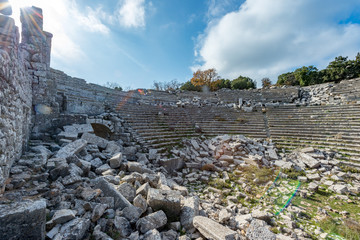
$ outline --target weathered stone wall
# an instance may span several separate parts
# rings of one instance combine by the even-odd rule
[[[49,80],[56,83],[56,100],[58,107],[59,105],[60,112],[67,113],[87,114],[92,115],[103,113],[107,109],[115,109],[117,104],[119,104],[129,93],[107,88],[99,85],[87,83],[85,80],[68,76],[62,71],[51,69],[49,76]]]
[[[0,71],[0,192],[4,191],[4,184],[9,173],[9,169],[15,160],[20,157],[29,136],[29,128],[31,120],[32,92],[31,94],[31,80],[25,68],[23,52],[19,45],[19,32],[12,18],[0,15],[0,60],[1,64]]]

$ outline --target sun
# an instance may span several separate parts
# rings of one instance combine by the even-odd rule
[[[17,8],[28,6],[30,6],[38,1],[34,0],[9,0],[10,3],[14,9]]]
[[[21,26],[20,19],[20,8],[26,7],[29,6],[36,6],[42,8],[44,5],[49,4],[49,1],[43,0],[9,0],[10,3],[12,7],[13,13],[11,17],[14,19],[17,26]]]

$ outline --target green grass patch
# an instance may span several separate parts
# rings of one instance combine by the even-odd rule
[[[225,188],[229,189],[231,188],[231,184],[227,182],[222,179],[217,178],[212,180],[209,183],[209,185],[213,187],[221,190]]]
[[[299,176],[304,176],[306,175],[304,171],[296,171],[296,170],[292,168],[290,169],[282,169],[282,173],[286,174],[288,177],[288,178],[296,180],[296,178],[297,180]]]
[[[257,180],[256,184],[264,184],[270,181],[273,181],[274,179],[275,169],[268,168],[264,167],[265,168],[259,168],[255,166],[248,166],[244,167],[240,167],[239,166],[238,171],[242,172],[241,176],[245,178],[248,182],[253,182],[256,178]]]
[[[327,239],[336,239],[337,235],[344,238],[344,239],[351,240],[359,240],[360,238],[360,224],[351,220],[345,219],[342,221],[335,221],[333,218],[329,217],[319,222],[319,226],[326,232],[330,235]],[[335,236],[333,237],[330,236]]]

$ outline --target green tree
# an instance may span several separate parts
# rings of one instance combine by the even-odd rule
[[[267,77],[266,77],[261,80],[262,82],[262,87],[264,88],[272,86],[271,85],[271,80]]]
[[[278,76],[278,80],[276,84],[277,85],[281,86],[282,85],[295,86],[300,85],[299,81],[297,81],[293,72],[287,72],[289,73],[285,73]]]
[[[201,91],[201,87],[199,86],[195,86],[190,82],[192,81],[188,81],[184,83],[180,88],[182,90],[192,91],[196,91],[200,92]]]
[[[231,89],[231,81],[228,79],[221,79],[220,78],[219,83],[217,86],[218,89],[226,88]]]
[[[338,81],[346,79],[349,74],[349,71],[351,67],[351,62],[348,61],[348,57],[344,57],[341,56],[337,57],[336,57],[334,61],[330,62],[326,69],[326,73],[323,80],[325,82],[334,81]]]
[[[299,68],[294,71],[294,74],[296,81],[300,83],[300,86],[306,86],[321,83],[323,79],[319,78],[318,70],[316,67],[312,66],[307,67],[303,66],[304,67]]]
[[[231,84],[231,88],[234,89],[255,89],[256,87],[256,82],[250,78],[249,77],[239,76],[239,77],[233,80],[232,80]]]

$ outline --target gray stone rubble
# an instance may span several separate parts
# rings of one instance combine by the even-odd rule
[[[341,195],[349,193],[358,194],[360,189],[359,175],[353,174],[356,179],[352,185],[340,181],[346,174],[336,167],[338,163],[334,158],[335,152],[320,152],[314,149],[303,149],[287,155],[278,152],[271,142],[254,140],[241,136],[219,136],[212,139],[198,138],[183,141],[184,148],[171,149],[170,153],[185,164],[181,170],[176,167],[164,168],[161,162],[166,161],[166,157],[148,150],[135,142],[114,142],[95,136],[86,126],[74,125],[63,129],[88,129],[82,133],[78,133],[78,139],[65,143],[51,151],[46,143],[37,141],[28,153],[14,165],[11,171],[11,180],[7,186],[6,199],[19,201],[35,197],[42,197],[42,215],[36,220],[44,227],[48,239],[113,239],[117,236],[129,239],[186,239],[184,234],[191,239],[277,239],[277,235],[270,231],[274,216],[265,209],[247,209],[238,202],[239,198],[248,198],[245,192],[239,192],[227,197],[228,207],[222,206],[220,199],[222,191],[209,186],[199,192],[193,191],[190,185],[208,182],[212,179],[221,179],[225,182],[230,180],[229,174],[239,167],[249,166],[280,167],[305,171],[305,176],[298,177],[302,181],[310,181],[306,195],[311,195],[322,184],[328,184],[330,190]],[[306,239],[308,235],[301,229],[296,228],[296,224],[289,219],[289,231],[279,234],[279,239]],[[41,155],[43,160],[36,162],[38,168],[33,168],[23,159],[36,158]],[[117,146],[113,152],[107,151],[109,143]],[[59,143],[64,135],[60,133],[61,137],[53,136]],[[25,204],[25,209],[19,208],[21,213],[27,212]],[[29,213],[33,218],[39,213]],[[45,209],[48,218],[45,222]],[[27,182],[18,181],[26,178]]]

